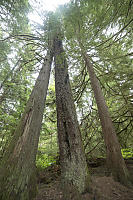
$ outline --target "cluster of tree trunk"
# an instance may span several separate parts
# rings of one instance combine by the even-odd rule
[[[28,102],[21,120],[14,134],[14,136],[3,158],[0,168],[0,200],[30,200],[35,196],[36,190],[36,183],[35,162],[43,114],[45,101],[47,92],[51,66],[53,55],[54,53],[55,69],[55,84],[56,94],[57,116],[58,135],[60,155],[61,171],[62,183],[64,194],[64,199],[71,199],[70,195],[73,194],[77,195],[77,200],[80,199],[80,194],[85,192],[89,189],[90,177],[88,170],[84,151],[78,122],[70,84],[67,64],[60,34],[57,34],[54,38],[53,45],[54,43],[53,52],[49,51],[45,59],[44,64],[37,79],[36,83]],[[93,66],[90,62],[89,57],[83,52],[83,58],[85,61],[89,74],[93,90],[95,95],[102,127],[107,153],[107,162],[108,166],[116,180],[121,182],[126,185],[129,183],[129,174],[121,154],[120,146],[105,102],[98,80],[94,72]]]

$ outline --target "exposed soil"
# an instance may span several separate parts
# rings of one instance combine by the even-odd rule
[[[112,177],[107,176],[107,170],[103,160],[94,160],[89,162],[89,170],[92,176],[92,181],[90,187],[90,193],[85,193],[87,194],[82,195],[82,200],[133,200],[133,187],[129,188],[126,187],[117,182],[114,181]],[[61,188],[60,190],[60,166],[58,165],[51,165],[51,166],[42,171],[41,170],[38,174],[38,194],[35,200],[63,200]],[[130,173],[133,179],[133,160],[127,160],[126,162]],[[72,198],[72,200],[77,200],[74,198]]]

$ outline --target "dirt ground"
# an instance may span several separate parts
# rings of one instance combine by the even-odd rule
[[[114,181],[112,177],[107,176],[107,170],[104,164],[101,164],[101,166],[95,162],[94,163],[90,163],[89,168],[92,177],[92,181],[90,187],[90,193],[85,193],[87,194],[82,195],[82,200],[133,200],[133,187],[129,188],[126,187],[117,182]],[[62,193],[60,187],[60,169],[59,165],[53,165],[38,173],[38,194],[35,200],[63,200]],[[128,162],[127,160],[127,166],[132,177],[133,177],[133,159],[130,163],[130,161]],[[76,200],[75,197],[74,200]]]

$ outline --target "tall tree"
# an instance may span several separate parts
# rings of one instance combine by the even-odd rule
[[[100,84],[96,76],[94,71],[93,66],[90,61],[89,57],[87,55],[83,54],[88,71],[91,83],[92,88],[94,92],[94,94],[96,101],[98,109],[98,111],[101,123],[104,139],[104,140],[106,147],[106,157],[108,169],[111,170],[112,174],[114,177],[116,181],[120,181],[122,183],[126,185],[129,185],[129,179],[130,181],[128,170],[125,163],[121,153],[120,145],[117,138],[116,134],[107,106],[101,89]]]
[[[78,1],[75,2],[77,3],[73,4],[72,3],[71,12],[69,16],[68,16],[71,23],[71,28],[72,26],[76,37],[76,41],[78,42],[81,54],[87,68],[89,74],[91,85],[93,90],[97,105],[100,119],[102,127],[103,134],[106,147],[107,163],[109,169],[112,173],[116,181],[117,180],[126,185],[130,184],[130,179],[128,171],[123,158],[121,152],[120,146],[118,140],[109,112],[101,89],[100,84],[95,74],[92,63],[90,62],[90,58],[87,52],[88,52],[87,46],[86,43],[86,36],[84,33],[86,30],[86,22],[87,24],[86,18],[83,14],[83,10],[86,8],[82,9],[78,4]],[[80,20],[78,17],[80,14]],[[73,13],[72,15],[72,11],[73,9]]]
[[[61,33],[57,34],[54,40],[54,46],[55,68],[55,83],[56,95],[57,117],[57,122],[58,134],[60,154],[61,166],[62,178],[62,182],[66,191],[65,190],[66,196],[63,198],[70,199],[70,193],[71,195],[70,189],[74,189],[75,190],[79,193],[81,193],[85,192],[88,188],[90,180],[90,175],[89,177],[88,170],[86,160],[82,144],[81,134],[80,132],[76,114],[76,112],[73,100],[70,83],[69,79],[67,62],[65,57],[65,53],[63,49],[61,37]],[[79,196],[77,196],[78,200]]]
[[[0,176],[0,199],[3,200],[25,200],[23,199],[30,200],[35,196],[36,192],[36,181],[35,162],[41,126],[43,115],[44,106],[47,92],[51,66],[52,60],[52,52],[48,52],[46,57],[42,68],[37,79],[35,86],[27,103],[26,107],[19,124],[17,128],[6,152],[1,163],[0,168],[1,173]]]

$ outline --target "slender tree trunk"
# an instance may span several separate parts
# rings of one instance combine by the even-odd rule
[[[0,93],[0,107],[1,105],[6,98],[7,98],[8,94],[10,91],[10,87],[9,86],[5,88],[4,89],[3,87],[5,83],[11,75],[11,79],[10,82],[12,83],[15,79],[16,74],[18,74],[21,68],[22,68],[21,63],[16,70],[15,69],[16,67],[19,63],[20,61],[19,59],[18,61],[14,67],[11,71],[11,72],[7,74],[6,79],[5,77],[4,81],[1,83],[0,90],[1,95]],[[1,90],[2,88],[3,90],[2,94],[1,91]],[[15,71],[15,73],[13,75],[14,69]]]
[[[72,95],[69,78],[67,62],[66,61],[61,39],[57,36],[54,41],[54,46],[55,68],[55,84],[56,94],[57,116],[57,121],[58,135],[60,154],[61,167],[62,181],[62,185],[64,186],[66,194],[65,193],[64,199],[70,199],[70,193],[76,191],[75,195],[78,194],[85,192],[88,188],[90,177],[88,173],[88,170],[85,155],[82,144],[81,135],[77,119],[76,112]],[[74,197],[78,200],[79,198],[78,196]]]
[[[52,56],[49,52],[45,59],[44,64],[40,72],[28,102],[21,120],[14,134],[14,136],[3,158],[0,168],[0,200],[31,200],[35,196],[36,192],[36,181],[35,162],[38,145],[39,138],[41,126],[43,115],[45,101],[47,92],[51,66],[52,60]]]
[[[18,65],[19,65],[20,60],[20,58],[11,70],[6,76],[2,83],[0,85],[0,90],[1,90],[6,82],[9,78],[11,75],[12,77],[13,72],[18,70],[15,70]],[[19,66],[18,69],[20,68]]]
[[[114,176],[115,180],[119,181],[123,184],[128,185],[129,183],[129,174],[123,158],[121,152],[120,146],[118,140],[112,121],[103,95],[102,92],[99,81],[98,80],[96,76],[94,71],[93,66],[90,61],[88,55],[84,54],[83,57],[84,57],[87,68],[90,78],[92,88],[94,92],[94,94],[96,101],[98,109],[98,111],[102,127],[103,134],[106,147],[107,161],[107,165],[110,170],[111,168],[112,175]]]

